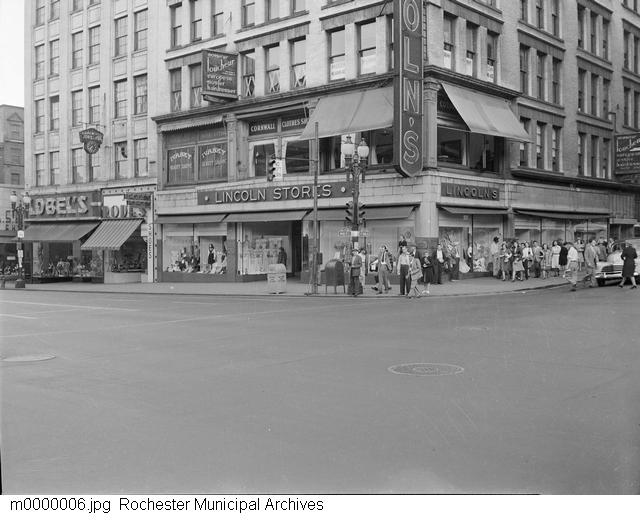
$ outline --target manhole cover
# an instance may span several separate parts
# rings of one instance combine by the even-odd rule
[[[395,374],[405,375],[428,376],[435,376],[454,375],[463,372],[464,368],[456,365],[433,363],[413,363],[411,364],[402,364],[389,367],[389,371]]]
[[[50,360],[56,357],[53,355],[49,355],[44,354],[40,355],[33,355],[11,356],[2,358],[2,361],[7,362],[17,363],[28,362],[34,362],[45,361]]]

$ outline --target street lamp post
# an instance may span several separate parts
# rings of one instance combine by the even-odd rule
[[[15,283],[15,288],[25,288],[23,261],[24,254],[23,247],[24,223],[25,215],[27,215],[30,207],[31,199],[27,192],[24,193],[21,201],[15,191],[13,191],[10,197],[12,216],[16,223],[18,243],[17,245],[18,265],[18,276]]]
[[[359,229],[360,224],[359,213],[359,196],[360,182],[364,183],[367,160],[369,153],[369,149],[363,137],[356,150],[350,136],[347,136],[345,141],[341,145],[341,151],[345,158],[347,182],[351,184],[352,196],[353,213],[351,225],[351,243],[352,251],[358,247]]]

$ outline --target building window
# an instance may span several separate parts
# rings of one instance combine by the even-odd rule
[[[126,55],[127,51],[127,16],[115,20],[115,56],[122,56]]]
[[[592,12],[590,16],[590,52],[596,55],[598,50],[597,39],[597,35],[598,15]]]
[[[591,115],[598,116],[598,111],[599,105],[598,100],[598,96],[599,76],[592,73],[591,76],[591,95],[590,99],[591,101],[590,105]]]
[[[127,117],[127,80],[122,80],[114,83],[114,98],[115,104],[114,117],[117,118]]]
[[[253,50],[242,54],[241,58],[242,68],[242,93],[243,97],[254,97],[255,93],[255,52]]]
[[[94,124],[99,124],[101,119],[100,116],[100,87],[93,87],[88,89],[89,95],[89,123]]]
[[[544,29],[545,26],[544,21],[544,0],[536,0],[536,5],[535,9],[536,13],[536,24],[537,28],[542,29]]]
[[[584,48],[585,23],[586,12],[584,7],[578,4],[578,48]]]
[[[602,115],[601,117],[605,118],[609,118],[609,108],[610,86],[610,81],[606,79],[603,79],[602,98]]]
[[[88,182],[91,182],[95,180],[100,178],[100,153],[94,154],[88,154],[87,156]]]
[[[294,14],[300,13],[305,11],[306,9],[306,0],[291,0],[291,13]]]
[[[528,22],[528,0],[520,0],[520,19],[524,22]]]
[[[600,163],[601,173],[600,177],[606,179],[610,177],[609,167],[610,161],[610,155],[611,141],[608,139],[602,139],[601,155],[601,159]]]
[[[190,77],[190,86],[191,90],[190,95],[190,108],[198,107],[202,105],[202,68],[201,64],[194,64],[189,67]]]
[[[545,75],[546,55],[542,53],[538,52],[536,55],[537,66],[536,69],[536,95],[538,99],[542,100],[546,100],[545,91]]]
[[[629,108],[630,102],[630,88],[625,87],[624,90],[623,108],[624,118],[624,126],[630,126],[630,106]]]
[[[498,40],[498,36],[496,33],[488,32],[487,35],[487,80],[491,82],[495,82],[497,78],[496,77],[497,48]]]
[[[529,48],[521,45],[520,48],[519,58],[520,64],[520,89],[523,94],[529,94],[529,88],[528,86],[529,82]]]
[[[50,42],[50,59],[49,61],[50,75],[59,75],[59,40],[55,39]]]
[[[602,24],[602,57],[605,59],[609,59],[609,28],[610,24],[608,20],[603,19]]]
[[[266,20],[270,21],[279,19],[280,15],[280,7],[279,9],[280,0],[266,0]]]
[[[101,0],[89,0],[89,6],[98,5],[100,4]]]
[[[60,11],[60,1],[58,0],[51,0],[50,7],[50,16],[49,20],[51,21],[59,19]]]
[[[560,90],[561,68],[561,60],[553,58],[552,63],[552,92],[551,101],[555,104],[560,104],[561,102]]]
[[[144,177],[148,176],[148,169],[147,146],[147,139],[139,139],[134,141],[134,173],[135,177]]]
[[[59,116],[60,118],[59,111],[59,96],[51,96],[50,99],[50,122],[49,131],[55,131],[59,130],[59,121],[60,123]]]
[[[387,57],[389,65],[388,70],[393,71],[394,69],[394,63],[395,58],[394,54],[394,38],[393,19],[393,15],[386,16],[387,43],[388,41]]]
[[[466,29],[466,71],[465,71],[467,75],[475,75],[476,67],[476,54],[477,27],[467,22]]]
[[[192,42],[201,40],[202,36],[202,5],[200,0],[189,0],[190,14],[190,39]]]
[[[44,109],[44,100],[36,100],[34,104],[35,104],[35,133],[40,133],[44,132],[44,124],[45,120]]]
[[[134,14],[134,50],[136,51],[147,50],[147,40],[148,18],[148,10],[144,10],[138,12]]]
[[[551,153],[552,171],[556,172],[560,171],[560,154],[561,132],[561,128],[553,125],[552,130],[552,134],[551,136],[552,140],[551,144],[552,148],[551,150],[552,154]]]
[[[454,59],[453,61],[455,42],[454,34],[455,36],[454,27],[454,18],[445,15],[443,21],[443,66],[449,69],[453,70]]]
[[[559,25],[560,11],[559,0],[551,0],[551,26],[553,36],[560,36],[560,23]]]
[[[305,39],[291,41],[291,84],[292,88],[304,88],[306,85],[306,43]]]
[[[255,0],[241,0],[241,23],[242,27],[254,26],[255,22]]]
[[[47,184],[47,180],[45,175],[44,154],[35,154],[35,176],[36,186],[43,186]]]
[[[35,11],[35,27],[40,26],[44,24],[45,20],[45,0],[36,0]]]
[[[83,123],[82,119],[82,110],[83,104],[82,91],[75,91],[71,93],[72,115],[71,122],[73,127],[79,126]]]
[[[58,150],[53,152],[50,152],[49,157],[50,164],[49,173],[50,171],[49,180],[49,184],[54,185],[61,185],[61,178],[59,164],[59,154]]]
[[[127,170],[128,159],[127,142],[123,140],[123,142],[114,143],[114,153],[115,175],[115,179],[120,179],[127,178],[128,171]]]
[[[375,74],[376,70],[376,23],[374,21],[367,23],[358,25],[359,41],[358,57],[359,63],[359,75]]]
[[[623,53],[624,51],[623,60],[623,68],[630,69],[629,62],[630,40],[631,36],[628,31],[624,31],[623,38]]]
[[[84,161],[85,152],[81,147],[76,149],[72,149],[72,183],[86,183],[88,180],[86,176],[86,171]]]
[[[585,112],[585,96],[586,84],[585,86],[586,78],[586,71],[579,68],[578,75],[578,111]]]
[[[345,79],[345,30],[343,28],[329,33],[329,77],[330,81]]]
[[[79,11],[83,9],[83,0],[73,0],[72,5],[72,11],[74,12]]]
[[[147,77],[148,76],[144,75],[134,77],[134,90],[135,106],[135,110],[134,114],[138,115],[147,113]]]
[[[529,166],[529,149],[530,147],[529,142],[519,142],[519,165],[523,167]],[[520,118],[521,123],[528,134],[530,134],[530,129],[531,123],[530,119],[526,118]]]
[[[634,104],[633,113],[633,127],[637,129],[640,128],[639,112],[640,108],[640,92],[634,91],[633,95],[634,101],[633,106]]]
[[[35,80],[39,80],[44,78],[45,72],[45,62],[44,49],[44,45],[39,45],[35,47]]]
[[[275,93],[280,91],[279,68],[279,45],[265,48],[266,56],[266,89],[267,93]]]
[[[181,69],[177,68],[170,71],[171,104],[170,108],[172,112],[176,112],[181,111],[181,107],[182,79]]]
[[[100,61],[100,26],[97,26],[89,28],[89,64],[92,65],[98,64]]]
[[[578,133],[578,175],[584,176],[584,167],[585,149],[585,145],[586,135],[582,133]]]
[[[218,36],[223,34],[224,30],[224,13],[222,9],[223,0],[212,0],[212,36]]]
[[[171,6],[170,11],[171,35],[171,39],[170,43],[172,48],[181,45],[181,31],[182,27],[181,23],[181,4]]]
[[[633,72],[637,74],[639,70],[640,54],[640,38],[634,35],[633,40]]]
[[[11,184],[14,185],[18,185],[23,184],[21,181],[21,176],[20,172],[11,172]]]
[[[536,167],[539,169],[545,169],[545,146],[546,128],[546,124],[538,122],[536,125]]]
[[[598,177],[598,160],[599,140],[598,136],[591,136],[590,157],[590,167],[589,176],[594,177]]]
[[[72,48],[72,68],[74,69],[82,67],[83,63],[82,57],[83,37],[83,32],[73,33],[71,38]]]

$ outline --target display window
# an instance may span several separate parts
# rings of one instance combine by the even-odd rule
[[[238,274],[245,275],[266,274],[269,270],[269,266],[275,264],[285,264],[288,273],[292,271],[291,222],[271,222],[269,223],[250,223],[238,224],[238,235],[239,239],[238,250]]]
[[[162,231],[163,241],[163,271],[168,272],[199,273],[218,275],[227,274],[227,255],[226,240],[227,224],[219,224],[165,224]]]
[[[52,242],[33,242],[33,276],[37,278],[53,278],[68,277],[72,276],[74,265],[73,246],[73,242],[64,242],[60,243]]]
[[[514,220],[515,237],[519,243],[526,242],[530,244],[534,241],[541,242],[541,223],[539,218],[517,215]]]
[[[309,147],[309,140],[302,141],[291,139],[287,140],[283,140],[283,155],[285,159],[285,174],[308,174],[312,173],[312,166],[309,160],[310,156]]]
[[[320,172],[329,172],[340,169],[345,168],[345,159],[341,152],[341,145],[349,136],[356,147],[363,138],[370,148],[368,163],[370,166],[390,164],[393,162],[393,133],[391,128],[382,128],[369,131],[327,137],[319,139],[320,155]]]
[[[147,268],[147,244],[140,232],[139,227],[125,242],[118,250],[109,251],[109,260],[107,270],[113,273],[126,273],[145,272]]]
[[[502,216],[480,215],[474,215],[472,221],[472,247],[467,249],[467,261],[472,272],[489,272],[491,266],[489,265],[492,261],[490,250],[494,237],[502,237]]]
[[[467,167],[473,170],[499,172],[498,158],[503,145],[504,139],[487,135],[472,133],[461,129],[438,126],[437,135],[437,153],[439,162],[455,164]]]
[[[266,177],[267,175],[268,162],[270,158],[276,156],[276,140],[272,140],[250,143],[250,149],[252,176],[255,177]]]

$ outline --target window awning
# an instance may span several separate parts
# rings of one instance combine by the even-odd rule
[[[364,207],[366,220],[378,220],[407,219],[416,205],[369,206],[365,205]],[[318,210],[318,221],[341,221],[345,219],[346,215],[345,208],[324,208]],[[304,219],[308,221],[313,220],[313,210],[306,215]]]
[[[315,122],[319,123],[318,127],[319,137],[336,136],[351,133],[390,127],[393,125],[393,92],[392,87],[381,88],[324,97],[320,99],[299,140],[307,140],[315,138]]]
[[[80,248],[84,250],[99,249],[118,250],[124,243],[140,225],[143,221],[140,219],[128,219],[126,220],[105,220],[101,222],[97,230],[91,236]]]
[[[458,215],[459,214],[484,215],[506,215],[508,211],[506,208],[486,208],[468,207],[452,206],[440,205],[439,208],[445,210],[450,213]]]
[[[530,141],[531,139],[510,108],[506,100],[468,89],[443,83],[443,87],[450,100],[472,133],[497,136],[519,141]]]
[[[98,226],[99,222],[93,222],[89,223],[78,223],[74,224],[68,223],[42,224],[31,224],[25,231],[23,240],[31,242],[71,242],[79,240],[92,231]]]
[[[591,220],[608,218],[610,214],[608,212],[600,214],[588,213],[555,212],[532,211],[526,210],[521,210],[515,209],[516,213],[523,215],[544,218],[564,220]]]
[[[247,222],[259,222],[282,221],[301,221],[308,211],[308,210],[289,211],[258,212],[250,213],[235,213],[229,214],[225,221],[226,222],[234,222],[238,223]]]
[[[155,223],[160,224],[185,224],[208,223],[218,223],[223,221],[228,212],[215,214],[203,214],[181,215],[160,215],[156,218]]]

